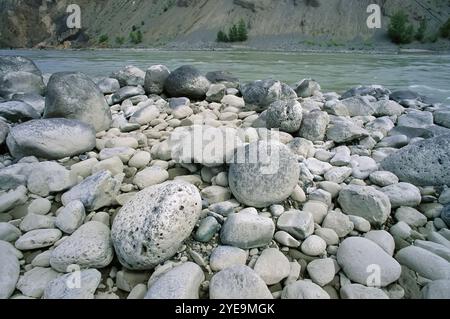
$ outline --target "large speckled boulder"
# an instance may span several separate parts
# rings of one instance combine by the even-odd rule
[[[295,157],[287,147],[281,144],[274,142],[259,141],[247,145],[236,153],[236,161],[230,165],[229,174],[229,183],[231,191],[238,201],[248,206],[261,207],[265,207],[271,204],[282,202],[289,197],[292,193],[299,180],[300,168]]]
[[[293,133],[299,130],[302,122],[302,117],[303,117],[301,104],[295,100],[281,100],[275,102],[271,104],[267,110],[267,119],[266,117],[267,128],[275,128],[279,129],[284,132]]]
[[[429,186],[450,185],[450,134],[440,136],[428,139],[415,143],[409,145],[392,154],[383,160],[381,164],[382,168],[395,174],[401,181],[411,183],[418,186]]]
[[[166,66],[162,65],[154,65],[146,70],[144,87],[147,94],[161,94],[164,89],[164,84],[166,80],[170,74],[170,70]]]
[[[46,101],[44,113],[44,118],[66,118],[80,120],[93,126],[98,131],[106,130],[110,127],[112,119],[109,107],[103,95],[95,83],[89,77],[82,73],[61,72],[53,74],[50,79],[47,88]]]
[[[75,264],[83,268],[102,268],[108,266],[111,262],[113,258],[113,249],[110,237],[110,229],[104,224],[96,221],[92,221],[83,225],[53,250],[51,254],[50,261],[52,268],[60,272],[70,272],[70,265]]]
[[[42,119],[38,120],[33,120],[16,126],[11,129],[6,141],[8,147],[10,152],[14,157],[19,158],[27,156],[35,156],[50,159],[59,159],[80,154],[92,150],[95,146],[96,141],[95,136],[95,131],[93,127],[77,120],[61,119]]]
[[[114,220],[112,228],[112,238],[114,246],[120,261],[127,268],[136,270],[151,269],[174,255],[184,241],[191,233],[201,213],[201,197],[197,188],[191,184],[171,181],[149,187],[141,191],[132,199],[124,205]]]
[[[194,67],[187,65],[185,65],[173,71],[167,78],[165,82],[164,87],[165,91],[172,97],[184,97],[191,98],[195,100],[204,98],[210,86],[210,82]]]
[[[244,99],[246,104],[251,108],[257,110],[262,110],[266,109],[269,105],[278,100],[286,100],[297,99],[297,95],[293,89],[286,84],[272,79],[267,79],[265,80],[259,80],[251,82],[241,86],[240,90]]]

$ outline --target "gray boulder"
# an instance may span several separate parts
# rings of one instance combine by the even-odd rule
[[[193,66],[186,65],[180,67],[172,72],[167,78],[164,84],[164,88],[167,93],[172,97],[184,97],[191,98],[195,100],[204,99],[211,83]]]
[[[37,67],[34,62],[26,58],[18,56],[7,56],[3,57],[0,57],[0,96],[8,98],[17,93],[35,93],[41,95],[45,92],[45,87],[40,70]]]
[[[328,139],[332,140],[337,143],[345,143],[350,142],[355,140],[359,140],[365,137],[369,136],[369,133],[364,129],[356,124],[355,122],[348,118],[340,117],[334,117],[331,122],[327,130],[326,134]]]
[[[138,68],[131,65],[129,65],[118,71],[112,73],[111,78],[117,79],[122,87],[125,86],[138,86],[138,85],[142,86],[144,85],[145,73],[144,71]]]
[[[384,287],[398,280],[401,274],[401,268],[400,264],[383,250],[380,246],[368,239],[360,237],[349,237],[341,243],[337,251],[337,261],[349,279],[357,283],[368,286],[372,285]],[[373,276],[374,273],[380,276]]]
[[[119,90],[120,89],[120,85],[117,79],[111,78],[103,78],[96,82],[97,85],[101,93],[106,94],[112,94]]]
[[[369,98],[365,96],[353,96],[355,97],[350,97],[341,101],[342,105],[343,103],[347,109],[350,116],[369,116],[374,114],[376,109],[371,103]]]
[[[0,145],[2,145],[5,141],[10,129],[8,124],[1,120],[0,121]]]
[[[38,114],[42,115],[44,111],[45,107],[45,98],[42,96],[38,94],[34,93],[28,93],[24,94],[20,93],[19,94],[15,94],[12,96],[12,100],[15,101],[20,101],[29,104]]]
[[[47,86],[46,103],[44,113],[44,118],[65,118],[79,120],[92,125],[97,131],[101,131],[109,129],[112,121],[110,109],[103,95],[97,86],[89,77],[82,73],[60,72],[62,73],[54,73],[51,77]]]
[[[320,92],[321,88],[319,84],[319,83],[312,79],[304,79],[295,84],[294,90],[298,96],[299,97],[305,98],[313,96],[316,92]]]
[[[95,174],[90,176],[77,185],[73,187],[67,192],[62,195],[61,200],[64,206],[66,206],[71,202],[77,200],[83,203],[86,210],[93,211],[105,207],[110,206],[115,203],[116,196],[118,195],[123,178],[124,178],[124,174],[119,174],[113,177],[111,173],[107,170],[102,170]]]
[[[162,65],[154,65],[147,69],[145,77],[144,88],[147,94],[159,94],[163,93],[164,88],[164,84],[170,74],[170,70],[166,66]]]
[[[423,299],[450,299],[450,280],[436,280],[427,284],[421,291]]]
[[[299,102],[295,100],[280,100],[276,101],[269,106],[267,110],[267,116],[266,120],[267,128],[278,128],[282,131],[290,133],[293,133],[299,130],[302,122],[302,108]]]
[[[31,106],[25,102],[17,101],[9,101],[0,103],[0,116],[7,120],[11,122],[24,122],[28,120],[40,118],[40,114]]]
[[[444,135],[411,144],[392,154],[386,158],[381,162],[381,167],[385,170],[390,171],[396,175],[401,181],[420,186],[429,186],[450,185],[450,135]]]
[[[310,112],[303,117],[303,121],[299,132],[299,136],[308,140],[313,141],[320,141],[324,140],[327,128],[330,121],[328,114],[319,110],[315,110]]]
[[[110,237],[110,229],[104,224],[96,221],[92,221],[83,225],[79,228],[52,251],[50,258],[50,264],[52,268],[60,272],[70,272],[70,266],[75,264],[82,268],[103,268],[109,265],[113,258],[113,249]]]
[[[200,194],[196,187],[184,182],[165,182],[165,183],[149,187],[140,192],[132,199],[124,205],[115,218],[112,228],[112,238],[119,260],[125,267],[136,270],[151,269],[174,255],[187,237],[190,235],[196,224],[201,212],[201,199]]]
[[[298,182],[300,173],[300,168],[295,157],[287,147],[279,143],[262,141],[249,144],[237,151],[237,156],[238,160],[230,165],[228,180],[231,191],[238,201],[249,206],[260,207],[265,207],[275,203],[282,202],[290,196]]]
[[[447,128],[450,128],[450,109],[441,109],[443,110],[439,110],[433,113],[434,118],[434,122],[437,124]]]
[[[387,97],[391,94],[391,91],[387,89],[380,85],[368,85],[366,86],[358,86],[349,90],[343,94],[341,98],[344,99],[355,96],[365,96],[369,95],[379,99]]]
[[[16,126],[11,129],[6,141],[10,152],[14,157],[19,158],[27,156],[35,156],[50,159],[59,159],[84,153],[93,149],[96,144],[95,131],[93,127],[77,120],[61,119],[41,119],[39,120],[33,120]]]
[[[142,86],[126,86],[121,88],[112,95],[111,99],[113,104],[119,103],[131,97],[145,94],[145,92]]]
[[[274,80],[270,79],[264,80],[259,80],[242,85],[240,89],[245,102],[253,108],[257,110],[262,110],[266,109],[269,105],[276,101],[281,100],[286,100],[297,99],[297,95],[294,90],[287,85],[279,81]]]
[[[167,300],[182,299],[199,299],[199,291],[201,283],[205,280],[205,276],[201,268],[196,264],[192,262],[187,262],[170,270],[157,279],[150,287],[144,299],[163,299]]]
[[[209,291],[211,300],[212,299],[273,299],[272,295],[265,283],[257,273],[248,266],[236,265],[225,269],[219,272],[213,276],[210,282]]]

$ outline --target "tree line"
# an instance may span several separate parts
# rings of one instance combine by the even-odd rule
[[[228,32],[221,30],[218,32],[217,37],[217,42],[243,42],[248,40],[248,30],[247,25],[243,19],[241,19],[238,24],[233,24],[228,30]]]

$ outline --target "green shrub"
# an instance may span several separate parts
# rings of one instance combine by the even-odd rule
[[[420,24],[415,36],[416,40],[423,42],[424,41],[427,29],[427,21],[424,17],[420,22]]]
[[[217,35],[217,42],[229,42],[228,36],[224,31],[220,30]]]
[[[110,40],[109,39],[108,35],[104,34],[102,34],[99,38],[99,42],[100,44],[105,43],[106,43]]]
[[[408,16],[401,10],[392,16],[391,21],[389,27],[388,33],[391,39],[394,43],[401,44],[406,44],[412,42],[414,35],[414,28],[409,22]]]
[[[134,44],[138,44],[142,42],[142,32],[139,30],[135,31],[132,31],[130,34],[130,41]]]
[[[247,25],[243,19],[241,19],[238,24],[234,24],[229,28],[228,33],[227,33],[222,30],[219,31],[217,35],[217,42],[243,42],[248,40],[248,30]]]
[[[440,35],[444,38],[450,39],[450,18],[449,18],[440,29]]]
[[[125,42],[125,38],[120,36],[116,37],[115,41],[117,45],[123,45]]]

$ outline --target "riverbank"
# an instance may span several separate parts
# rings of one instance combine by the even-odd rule
[[[203,72],[190,64],[170,69],[164,65],[126,66],[93,78],[81,73],[67,72],[44,76],[32,61],[25,58],[0,56],[0,190],[0,298],[91,299],[419,299],[450,298],[450,157],[450,106],[432,103],[416,92],[377,85],[350,87],[342,94],[323,90],[319,82],[306,78],[291,85],[276,80],[243,81],[231,73],[214,70]],[[74,281],[81,284],[73,289]]]

